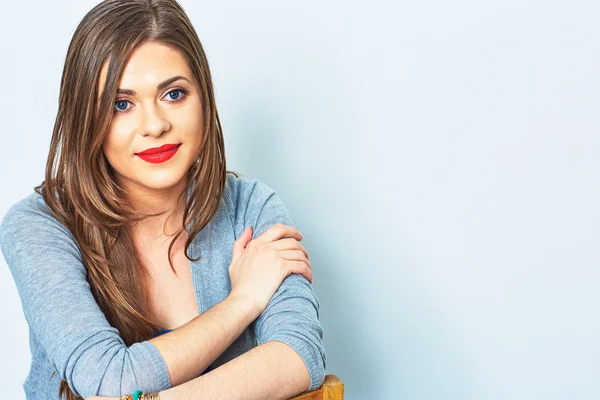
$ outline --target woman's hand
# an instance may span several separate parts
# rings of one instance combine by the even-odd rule
[[[312,284],[312,271],[307,251],[298,241],[303,239],[301,234],[296,228],[280,224],[276,224],[263,233],[260,237],[250,241],[252,234],[252,228],[248,227],[234,244],[232,262],[229,268],[232,289],[230,295],[242,297],[255,304],[258,315],[264,311],[270,300],[285,278],[291,274],[296,273],[304,275],[308,281]]]
[[[113,397],[95,396],[91,396],[93,397],[89,397],[85,400],[118,400],[121,398],[119,397]]]

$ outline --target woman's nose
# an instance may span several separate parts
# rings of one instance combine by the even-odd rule
[[[146,106],[141,114],[140,128],[139,130],[142,135],[145,136],[149,135],[153,136],[158,137],[164,132],[170,130],[170,124],[166,116],[160,108],[155,105],[149,105],[151,106]]]

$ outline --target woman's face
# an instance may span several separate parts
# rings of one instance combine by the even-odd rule
[[[115,171],[119,183],[130,193],[147,193],[155,190],[182,189],[185,185],[185,175],[198,156],[203,130],[203,120],[201,99],[191,71],[188,66],[185,59],[178,50],[162,44],[147,42],[134,51],[128,61],[118,86],[118,92],[113,109],[113,118],[108,135],[102,146],[106,158]],[[138,153],[166,145],[178,145],[176,149],[145,157]],[[106,78],[107,62],[101,71],[100,80],[100,94]]]

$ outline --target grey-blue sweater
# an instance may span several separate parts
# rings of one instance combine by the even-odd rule
[[[168,371],[160,353],[150,341],[144,341],[126,347],[117,329],[111,326],[93,298],[79,249],[69,230],[51,216],[42,196],[34,192],[10,207],[0,225],[0,247],[14,279],[28,326],[32,362],[30,371],[23,385],[27,400],[58,399],[59,381],[65,378],[76,395],[86,398],[93,395],[117,396],[137,390],[155,392],[171,387]],[[274,190],[259,181],[227,173],[224,195],[216,215],[194,239],[190,253],[193,259],[202,253],[200,260],[189,263],[200,314],[225,299],[231,290],[228,268],[231,261],[234,242],[248,225],[253,227],[253,240],[275,223],[293,225],[290,214]],[[270,301],[266,309],[210,367],[214,369],[256,346],[265,342],[274,340],[286,343],[302,357],[310,373],[310,391],[323,384],[327,357],[322,343],[323,331],[319,321],[319,301],[307,279],[301,274],[292,274],[285,279]]]

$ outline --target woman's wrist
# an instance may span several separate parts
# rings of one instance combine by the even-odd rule
[[[240,314],[244,317],[245,325],[246,326],[250,325],[253,321],[257,319],[264,310],[260,309],[261,308],[247,297],[231,293],[227,296],[226,300],[233,309],[238,310]]]

